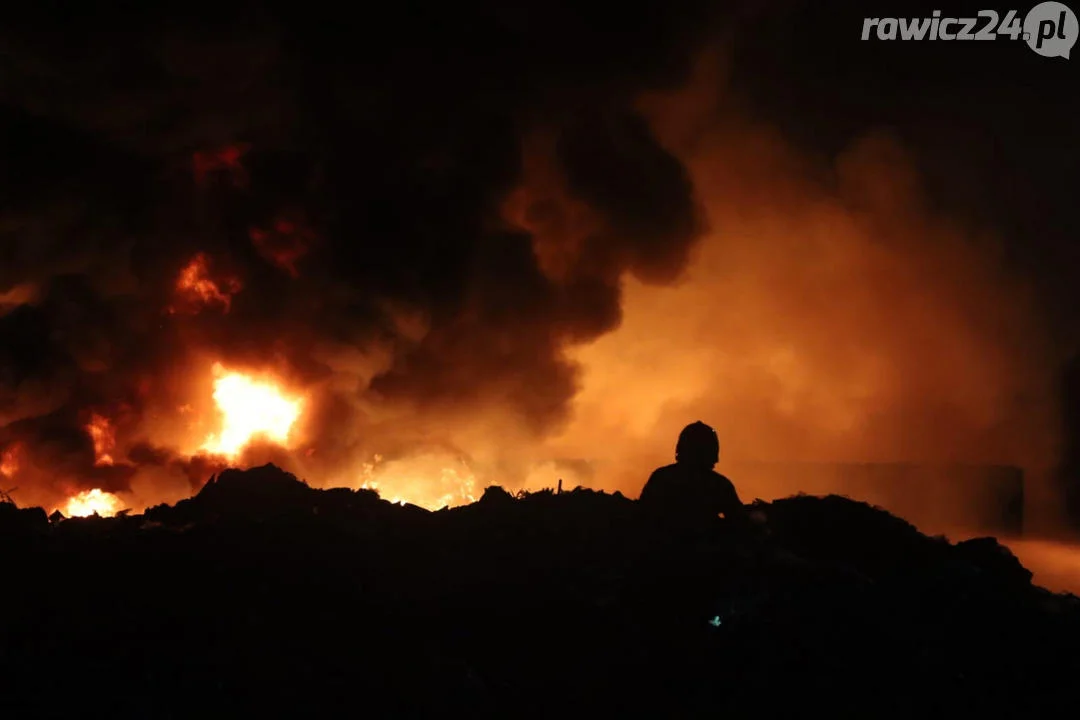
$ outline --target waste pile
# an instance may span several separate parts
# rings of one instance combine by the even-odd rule
[[[938,715],[1033,717],[1070,708],[1080,665],[1080,599],[1040,589],[1013,555],[990,537],[955,543],[927,535],[881,509],[838,496],[798,496],[752,506],[763,523],[737,531],[718,518],[714,528],[696,534],[666,535],[640,519],[636,500],[586,489],[514,495],[492,486],[476,504],[435,512],[382,500],[371,490],[317,490],[273,466],[224,472],[188,501],[114,518],[69,518],[0,504],[3,585],[0,594],[0,698],[7,717],[471,717],[771,717],[818,711],[834,716],[895,717]]]

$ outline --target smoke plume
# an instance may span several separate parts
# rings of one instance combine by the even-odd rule
[[[564,351],[615,328],[621,320],[621,280],[628,273],[651,282],[669,280],[682,266],[699,234],[698,210],[685,168],[659,142],[632,101],[644,89],[677,85],[703,35],[700,12],[634,11],[605,19],[607,33],[590,34],[600,15],[546,4],[518,9],[404,10],[378,28],[264,11],[213,20],[143,11],[117,27],[105,11],[48,31],[32,18],[12,22],[0,39],[10,71],[2,92],[5,152],[0,335],[0,443],[18,463],[9,480],[32,503],[90,488],[125,493],[141,470],[156,483],[196,484],[216,462],[200,455],[198,438],[214,431],[213,367],[267,376],[308,399],[295,440],[311,473],[339,470],[376,452],[388,457],[431,444],[466,452],[440,428],[475,426],[471,419],[501,416],[525,437],[537,438],[565,423],[580,378]]]
[[[1053,383],[1058,364],[1040,320],[1031,282],[1009,268],[999,235],[935,208],[923,191],[916,161],[897,134],[881,128],[855,138],[840,155],[826,160],[802,153],[726,91],[723,57],[712,53],[702,60],[695,80],[679,93],[647,96],[641,103],[664,145],[685,163],[706,213],[709,230],[679,283],[653,288],[630,279],[625,284],[623,326],[574,354],[584,367],[582,392],[576,398],[575,426],[565,436],[565,452],[602,459],[596,470],[629,491],[643,483],[643,469],[672,458],[674,439],[683,424],[699,418],[715,424],[722,441],[722,465],[732,469],[751,462],[896,462],[1016,464],[1036,473],[1048,471],[1057,459],[1057,425]],[[761,488],[745,487],[750,498]]]

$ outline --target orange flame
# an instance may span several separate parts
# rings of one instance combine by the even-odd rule
[[[232,297],[242,289],[241,283],[235,278],[230,277],[224,278],[219,282],[214,280],[210,273],[210,261],[204,253],[198,253],[182,270],[177,280],[176,289],[179,296],[197,309],[215,304],[222,307],[223,312],[229,312]],[[171,307],[169,312],[177,312],[176,308]]]
[[[377,454],[371,463],[364,463],[360,468],[361,488],[376,490],[384,499],[394,503],[410,503],[432,510],[468,504],[477,500],[477,479],[470,468],[460,459],[437,455],[422,455],[386,462]]]
[[[104,517],[109,517],[117,514],[123,507],[122,501],[115,495],[96,488],[81,492],[69,498],[61,512],[68,517],[87,517],[95,514]]]
[[[19,456],[20,448],[19,444],[15,443],[10,446],[0,454],[0,475],[11,480],[19,470]]]
[[[222,429],[219,434],[208,437],[201,450],[234,459],[256,437],[264,437],[283,446],[288,443],[290,433],[302,410],[302,400],[284,395],[280,388],[269,382],[257,381],[241,373],[227,372],[219,365],[215,365],[214,399],[222,418]]]
[[[94,412],[85,428],[92,440],[95,454],[95,466],[110,466],[114,462],[111,454],[116,445],[115,432],[109,419]]]

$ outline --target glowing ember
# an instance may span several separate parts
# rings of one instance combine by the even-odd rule
[[[95,454],[95,466],[109,466],[113,464],[111,453],[115,448],[115,433],[109,419],[95,413],[91,415],[91,418],[85,428],[92,440]]]
[[[198,308],[215,304],[221,306],[224,312],[228,312],[231,305],[231,299],[242,287],[239,281],[234,278],[227,278],[217,281],[211,276],[209,258],[203,253],[198,253],[181,272],[177,280],[176,287],[177,292],[184,300]],[[176,308],[170,308],[171,312],[176,312]]]
[[[81,492],[69,499],[61,511],[66,517],[88,517],[96,514],[103,517],[113,516],[123,509],[123,503],[116,495],[95,488],[91,490]]]
[[[299,399],[286,397],[279,388],[270,383],[257,381],[241,373],[226,372],[219,366],[215,366],[214,400],[223,418],[221,434],[208,438],[202,449],[207,452],[232,458],[238,455],[250,441],[259,436],[282,445],[286,445],[290,433],[301,411],[302,403]]]

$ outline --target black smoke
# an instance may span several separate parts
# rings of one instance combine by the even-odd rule
[[[717,15],[694,4],[621,7],[532,2],[509,8],[500,3],[382,6],[376,14],[329,15],[308,9],[248,5],[204,18],[180,7],[91,8],[53,17],[46,8],[24,9],[0,30],[0,143],[0,309],[0,445],[20,445],[31,467],[61,466],[67,486],[126,488],[128,458],[109,470],[94,466],[93,446],[83,429],[90,410],[112,417],[118,436],[129,435],[130,463],[160,465],[173,461],[143,427],[185,404],[185,375],[210,356],[238,365],[271,368],[303,385],[333,376],[334,357],[385,354],[351,389],[334,388],[314,417],[327,428],[366,422],[352,397],[424,411],[499,406],[535,433],[564,421],[577,380],[563,348],[613,329],[620,321],[620,278],[626,270],[655,283],[677,278],[702,227],[687,172],[659,144],[633,106],[641,91],[673,87],[685,78],[694,55],[709,38]],[[544,271],[530,230],[506,221],[502,205],[527,180],[523,149],[538,135],[554,139],[544,161],[556,170],[563,199],[529,198],[528,217],[566,223],[566,200],[587,207],[593,220],[559,275]],[[175,278],[196,253],[205,253],[216,276],[240,283],[228,306],[177,312]],[[277,263],[275,249],[296,253]]]

